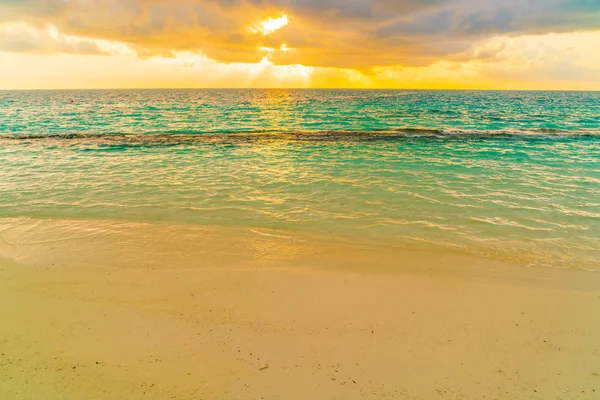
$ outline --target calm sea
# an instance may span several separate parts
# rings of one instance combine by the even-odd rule
[[[23,219],[152,221],[243,228],[267,228],[292,234],[320,234],[362,242],[423,249],[443,249],[550,267],[600,269],[600,93],[569,92],[350,91],[336,90],[134,90],[130,91],[60,91],[0,92],[0,221]]]

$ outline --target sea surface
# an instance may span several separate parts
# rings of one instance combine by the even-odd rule
[[[108,220],[269,230],[290,235],[320,235],[358,243],[466,253],[527,265],[600,270],[600,92],[391,91],[315,90],[109,90],[105,91],[0,91],[0,236],[14,220]]]

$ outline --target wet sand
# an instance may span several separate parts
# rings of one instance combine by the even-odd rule
[[[278,237],[261,235],[226,241],[214,235],[197,248],[214,249],[199,257],[166,251],[157,244],[135,245],[123,231],[82,241],[82,232],[72,228],[70,239],[21,242],[4,229],[4,259],[0,264],[0,399],[10,399],[363,399],[600,399],[600,276],[595,272],[523,268],[468,256],[392,252],[385,257],[378,251],[332,243],[283,245]],[[136,264],[115,249],[124,245],[140,262]],[[174,245],[164,236],[165,250]],[[251,259],[249,248],[260,249]]]

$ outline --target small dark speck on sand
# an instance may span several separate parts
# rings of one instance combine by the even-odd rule
[[[268,365],[265,366],[259,369],[261,371],[265,370],[271,367]]]

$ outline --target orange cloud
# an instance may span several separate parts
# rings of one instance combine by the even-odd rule
[[[279,48],[284,43],[298,51],[272,55],[275,64],[302,64],[314,66],[364,69],[379,66],[418,66],[429,65],[443,59],[464,53],[478,41],[505,34],[515,35],[600,29],[600,2],[576,0],[510,0],[487,2],[476,0],[139,0],[98,0],[92,1],[70,0],[0,0],[0,19],[13,22],[23,21],[41,28],[53,23],[64,34],[127,43],[143,57],[155,55],[168,56],[180,51],[199,52],[221,62],[259,62],[264,55],[260,47]],[[257,35],[247,29],[249,25],[264,34]]]

